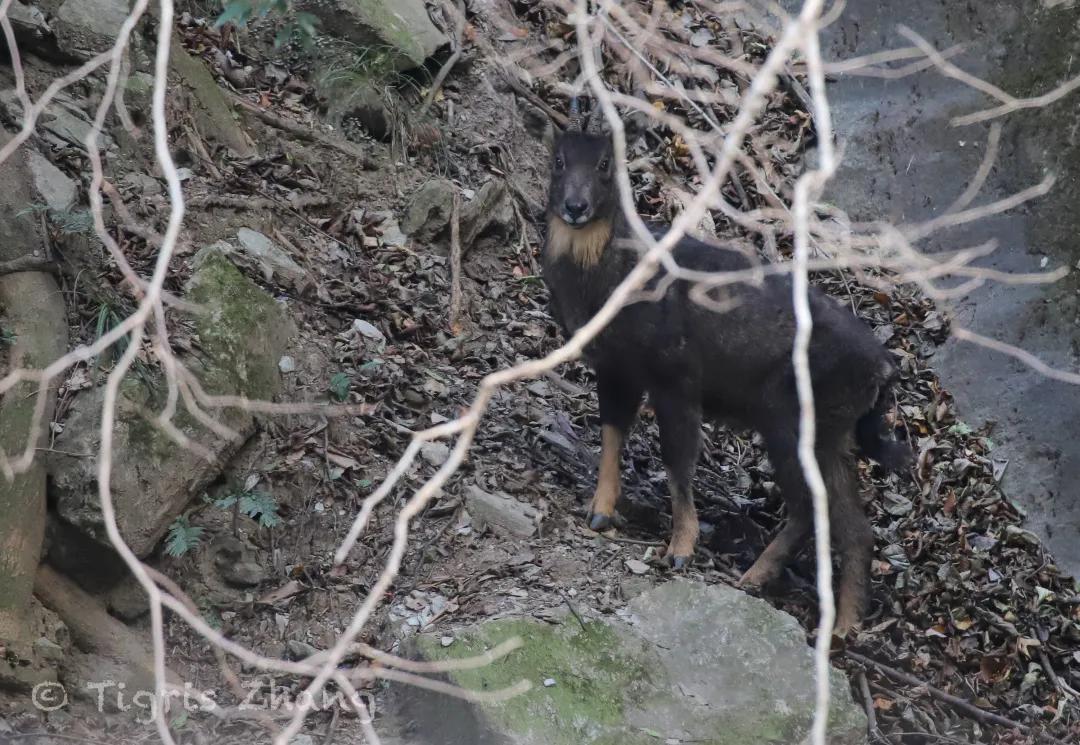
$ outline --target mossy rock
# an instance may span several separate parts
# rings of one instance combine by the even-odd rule
[[[448,43],[448,39],[430,20],[423,0],[305,0],[301,4],[302,9],[319,17],[322,31],[357,45],[373,58],[377,58],[390,69],[397,71],[420,67],[438,49]]]
[[[120,388],[114,436],[112,492],[121,534],[139,557],[148,555],[186,505],[220,474],[220,469],[254,431],[254,421],[250,413],[237,409],[214,410],[209,413],[239,436],[228,440],[215,436],[180,405],[171,423],[210,454],[212,459],[178,445],[149,419],[163,409],[166,386],[160,375],[144,369],[130,374]],[[281,390],[278,362],[296,329],[283,307],[239,271],[218,248],[208,248],[195,256],[195,270],[188,286],[186,299],[200,307],[195,319],[199,354],[183,360],[209,394],[242,396],[254,400],[272,400]],[[65,455],[98,452],[103,388],[96,388],[77,395],[49,463],[59,519],[89,538],[82,550],[71,553],[61,560],[66,568],[86,563],[104,567],[105,556],[94,556],[94,549],[111,554],[100,511],[95,459]]]
[[[631,603],[630,624],[622,621],[579,623],[573,616],[556,626],[530,620],[502,619],[458,630],[451,645],[443,646],[440,635],[421,635],[411,643],[417,654],[427,660],[444,661],[478,655],[515,636],[525,642],[521,648],[487,666],[449,673],[450,682],[474,691],[495,692],[527,679],[532,689],[506,701],[476,706],[435,693],[401,692],[406,718],[417,721],[418,742],[428,745],[648,745],[670,741],[723,745],[769,744],[797,745],[808,735],[814,711],[813,659],[803,631],[792,617],[732,588],[677,580],[645,592]],[[833,669],[830,681],[833,699],[828,740],[832,745],[854,745],[866,742],[866,717],[852,700],[845,675]]]
[[[199,252],[194,259],[195,271],[188,285],[187,299],[201,307],[195,323],[201,349],[206,358],[203,384],[213,393],[239,395],[252,399],[264,400],[272,398],[280,388],[278,361],[288,341],[297,331],[281,305],[239,271],[219,248],[209,247]]]

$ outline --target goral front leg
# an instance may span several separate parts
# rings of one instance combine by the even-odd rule
[[[611,527],[617,503],[621,495],[620,458],[624,437],[623,432],[613,425],[605,424],[602,428],[602,446],[598,482],[589,509],[587,518],[589,526],[592,530],[601,531]]]
[[[621,494],[620,464],[622,447],[636,417],[642,395],[641,389],[619,375],[609,371],[600,371],[598,375],[598,392],[600,416],[602,424],[602,446],[598,482],[588,513],[587,519],[590,529],[598,531],[606,530],[612,526],[617,503]]]
[[[699,535],[699,524],[693,497],[691,484],[699,453],[701,440],[701,410],[700,397],[691,392],[668,390],[652,397],[660,430],[662,456],[667,473],[672,502],[673,529],[666,555],[675,570],[683,569],[691,563]]]

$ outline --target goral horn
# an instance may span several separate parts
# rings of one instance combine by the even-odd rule
[[[603,135],[604,116],[603,111],[598,102],[593,101],[593,106],[591,106],[589,120],[588,118],[587,133],[598,135]]]
[[[580,98],[574,95],[570,100],[569,108],[568,131],[576,131],[580,132],[582,129],[582,117],[580,107]]]

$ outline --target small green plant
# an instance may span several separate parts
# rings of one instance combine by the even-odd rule
[[[331,377],[329,389],[334,398],[340,402],[345,402],[348,398],[351,385],[351,379],[347,374],[339,372]]]
[[[420,90],[416,82],[407,76],[398,73],[395,62],[398,53],[391,46],[375,44],[361,46],[350,42],[338,42],[333,45],[334,54],[329,55],[329,61],[321,75],[320,85],[346,90],[350,88],[360,88],[374,83],[391,82],[396,85],[409,85]]]
[[[0,327],[0,346],[11,346],[16,342],[17,336],[13,331]]]
[[[227,23],[243,25],[253,18],[267,16],[272,12],[285,16],[285,23],[275,36],[275,47],[280,47],[292,41],[296,41],[306,47],[312,43],[317,32],[318,19],[310,13],[293,11],[291,0],[224,0],[222,12],[214,23],[217,28]]]
[[[204,530],[201,526],[191,526],[187,515],[181,515],[170,526],[168,533],[165,552],[170,556],[177,557],[184,556],[200,544]]]
[[[107,302],[102,302],[99,306],[95,327],[95,341],[101,338],[115,327],[121,324],[123,320],[114,308]],[[113,347],[101,355],[95,357],[91,375],[96,376],[105,353],[110,354],[114,360],[123,355],[130,340],[130,336],[126,335],[117,341]]]
[[[187,726],[189,719],[189,713],[185,710],[175,717],[170,724],[171,728],[178,731],[183,729]]]
[[[37,203],[17,212],[16,217],[30,214],[37,215],[44,215],[50,224],[63,235],[76,235],[95,236],[95,228],[92,213],[88,210],[52,210],[45,204]]]
[[[950,434],[962,436],[970,435],[974,430],[967,424],[961,421],[958,421],[950,426],[948,430]]]
[[[261,527],[271,528],[280,524],[281,519],[277,512],[278,507],[276,499],[271,495],[264,492],[254,491],[249,491],[241,493],[229,495],[214,502],[216,506],[223,509],[233,508],[240,513],[257,520]]]

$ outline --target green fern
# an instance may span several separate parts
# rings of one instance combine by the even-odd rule
[[[310,46],[317,32],[318,19],[310,13],[293,11],[291,0],[223,0],[223,10],[216,20],[215,26],[220,27],[227,23],[243,26],[254,17],[266,17],[272,12],[286,16],[284,24],[275,37],[275,47],[280,47],[294,41],[305,47]]]
[[[174,557],[182,557],[194,549],[200,544],[204,531],[203,527],[189,525],[189,518],[185,515],[181,515],[170,525],[165,549],[167,554]]]
[[[216,506],[223,509],[237,507],[240,513],[257,520],[262,527],[271,528],[281,524],[281,519],[277,512],[278,506],[275,498],[271,495],[264,492],[251,491],[238,494],[232,494],[215,501]]]
[[[329,387],[330,391],[334,398],[340,402],[345,402],[348,398],[351,385],[351,379],[347,374],[339,372],[332,376]]]
[[[240,508],[244,514],[258,520],[262,527],[271,528],[280,524],[281,519],[277,512],[278,505],[276,501],[271,495],[261,492],[250,492],[241,497]]]

